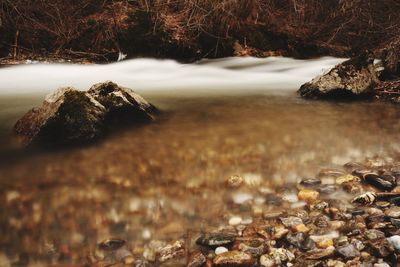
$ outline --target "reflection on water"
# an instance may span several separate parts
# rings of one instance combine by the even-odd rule
[[[164,95],[144,95],[147,99],[165,112],[156,123],[139,128],[134,128],[115,133],[102,142],[93,146],[60,151],[19,153],[6,143],[10,141],[5,137],[16,118],[35,103],[40,102],[41,97],[19,98],[19,103],[4,97],[0,103],[2,147],[2,162],[0,166],[0,200],[1,218],[0,259],[11,261],[50,262],[55,261],[82,262],[87,252],[103,239],[115,236],[127,239],[136,254],[142,255],[144,246],[150,239],[173,240],[180,237],[227,221],[232,215],[249,216],[273,208],[265,204],[265,198],[276,189],[299,179],[312,176],[322,167],[337,167],[351,160],[360,160],[378,155],[387,160],[398,155],[400,137],[397,132],[400,126],[399,111],[396,106],[378,103],[338,103],[305,101],[299,98],[292,93],[202,97],[191,97]],[[236,174],[243,176],[247,186],[235,190],[226,185],[227,178]],[[8,159],[3,157],[12,151],[16,156]]]

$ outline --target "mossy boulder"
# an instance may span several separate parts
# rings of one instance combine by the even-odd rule
[[[156,108],[130,89],[121,87],[114,83],[110,82],[106,82],[95,85],[87,92],[81,91],[71,87],[61,88],[50,94],[46,97],[41,107],[35,108],[26,113],[22,118],[18,120],[14,127],[14,132],[23,145],[30,145],[34,144],[45,145],[59,145],[84,144],[96,140],[104,135],[110,128],[114,128],[115,123],[120,123],[119,117],[123,118],[123,126],[128,122],[132,124],[153,121],[157,112]]]
[[[360,55],[337,65],[327,73],[317,77],[301,86],[298,92],[302,97],[309,98],[355,98],[359,97],[372,96],[374,86],[379,82],[378,77],[374,63],[374,58],[368,53],[364,53]]]

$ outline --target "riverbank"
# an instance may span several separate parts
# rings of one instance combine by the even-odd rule
[[[350,57],[364,50],[378,51],[394,38],[399,36],[399,22],[396,17],[400,5],[394,0],[388,0],[376,2],[346,1],[315,2],[306,0],[302,1],[223,1],[217,4],[213,1],[194,1],[174,2],[161,0],[153,1],[128,1],[124,0],[112,1],[87,0],[72,3],[59,0],[55,2],[44,1],[39,4],[32,5],[22,0],[5,2],[0,9],[0,16],[2,23],[0,27],[0,57],[13,60],[47,58],[58,58],[70,60],[88,60],[94,62],[111,62],[117,60],[121,52],[130,58],[141,57],[172,58],[180,61],[191,62],[204,58],[215,58],[246,55],[262,57],[276,55],[306,58],[328,55],[339,57]]]

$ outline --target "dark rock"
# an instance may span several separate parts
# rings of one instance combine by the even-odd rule
[[[294,246],[298,248],[302,251],[308,251],[314,249],[316,246],[315,242],[305,234],[301,232],[300,232],[296,234],[289,233],[286,237],[287,241]]]
[[[220,267],[251,267],[255,262],[255,261],[251,255],[243,252],[237,251],[230,251],[223,253],[216,256],[213,261],[214,265]]]
[[[391,218],[390,220],[391,224],[397,228],[400,228],[400,219]]]
[[[390,199],[390,203],[391,203],[397,206],[400,206],[400,197],[395,197]]]
[[[335,98],[367,96],[372,94],[373,89],[378,80],[377,74],[373,63],[374,59],[371,54],[366,52],[361,54],[357,57],[351,59],[336,66],[326,74],[315,78],[311,81],[301,86],[298,92],[299,92],[302,97],[311,98]]]
[[[14,130],[17,136],[24,145],[37,144],[51,145],[80,144],[89,142],[95,140],[104,135],[105,131],[114,120],[124,120],[124,126],[126,122],[135,123],[144,122],[153,120],[156,113],[156,109],[139,95],[135,94],[132,90],[118,86],[111,82],[107,82],[95,85],[87,92],[82,92],[70,87],[62,88],[47,96],[41,107],[33,109],[23,116],[15,125]]]
[[[212,247],[225,246],[230,244],[234,242],[235,240],[235,236],[230,234],[220,233],[207,233],[209,234],[205,234],[201,235],[196,241],[196,244],[206,246]]]
[[[145,122],[153,120],[156,113],[157,113],[157,109],[138,94],[134,93],[131,89],[119,86],[111,81],[106,81],[106,82],[93,85],[87,92],[107,109],[107,116],[112,118],[129,122]]]
[[[394,251],[395,250],[393,246],[386,238],[381,238],[383,239],[378,239],[372,240],[367,243],[370,253],[371,254],[377,257],[386,257],[392,254]]]
[[[383,191],[390,191],[396,186],[395,182],[396,182],[394,177],[389,175],[385,176],[382,176],[382,177],[374,173],[368,173],[363,175],[363,178],[365,182]]]
[[[312,188],[317,187],[321,184],[321,180],[319,179],[313,178],[310,178],[306,179],[302,179],[304,180],[300,181],[300,185],[304,187]]]
[[[116,250],[120,248],[126,244],[126,241],[121,239],[107,239],[99,244],[99,248],[102,250],[107,251],[112,251]]]
[[[336,252],[342,257],[346,260],[349,260],[354,258],[360,256],[360,252],[355,248],[353,244],[348,244],[346,245],[340,246],[336,248]]]
[[[46,144],[57,144],[87,142],[95,139],[101,136],[104,131],[104,122],[106,115],[106,111],[105,107],[95,100],[92,96],[85,92],[81,92],[69,87],[60,89],[47,96],[41,107],[33,109],[24,115],[15,125],[14,131],[24,145],[28,145],[37,143]]]

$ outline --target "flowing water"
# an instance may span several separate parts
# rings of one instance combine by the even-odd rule
[[[277,208],[267,202],[273,195],[292,192],[289,186],[305,177],[313,177],[323,168],[339,168],[348,161],[362,161],[367,158],[387,161],[398,160],[400,138],[398,134],[400,110],[396,106],[377,102],[339,102],[307,101],[298,97],[295,91],[302,83],[338,63],[342,59],[326,58],[305,61],[282,58],[254,59],[250,57],[197,62],[190,65],[183,65],[172,61],[136,60],[101,66],[61,65],[42,64],[4,68],[0,70],[0,266],[18,262],[22,267],[30,263],[70,262],[83,263],[87,252],[95,248],[97,243],[109,237],[119,237],[127,240],[137,255],[143,254],[142,248],[152,240],[172,241],[208,228],[226,224],[231,216],[240,215],[243,219]],[[58,87],[69,85],[84,89],[104,80],[111,80],[134,89],[159,108],[163,113],[155,123],[137,128],[129,128],[114,133],[95,145],[52,151],[24,151],[13,146],[9,135],[16,120],[30,108],[40,104],[45,94]],[[236,189],[230,188],[226,182],[231,175],[243,176],[245,185]]]

